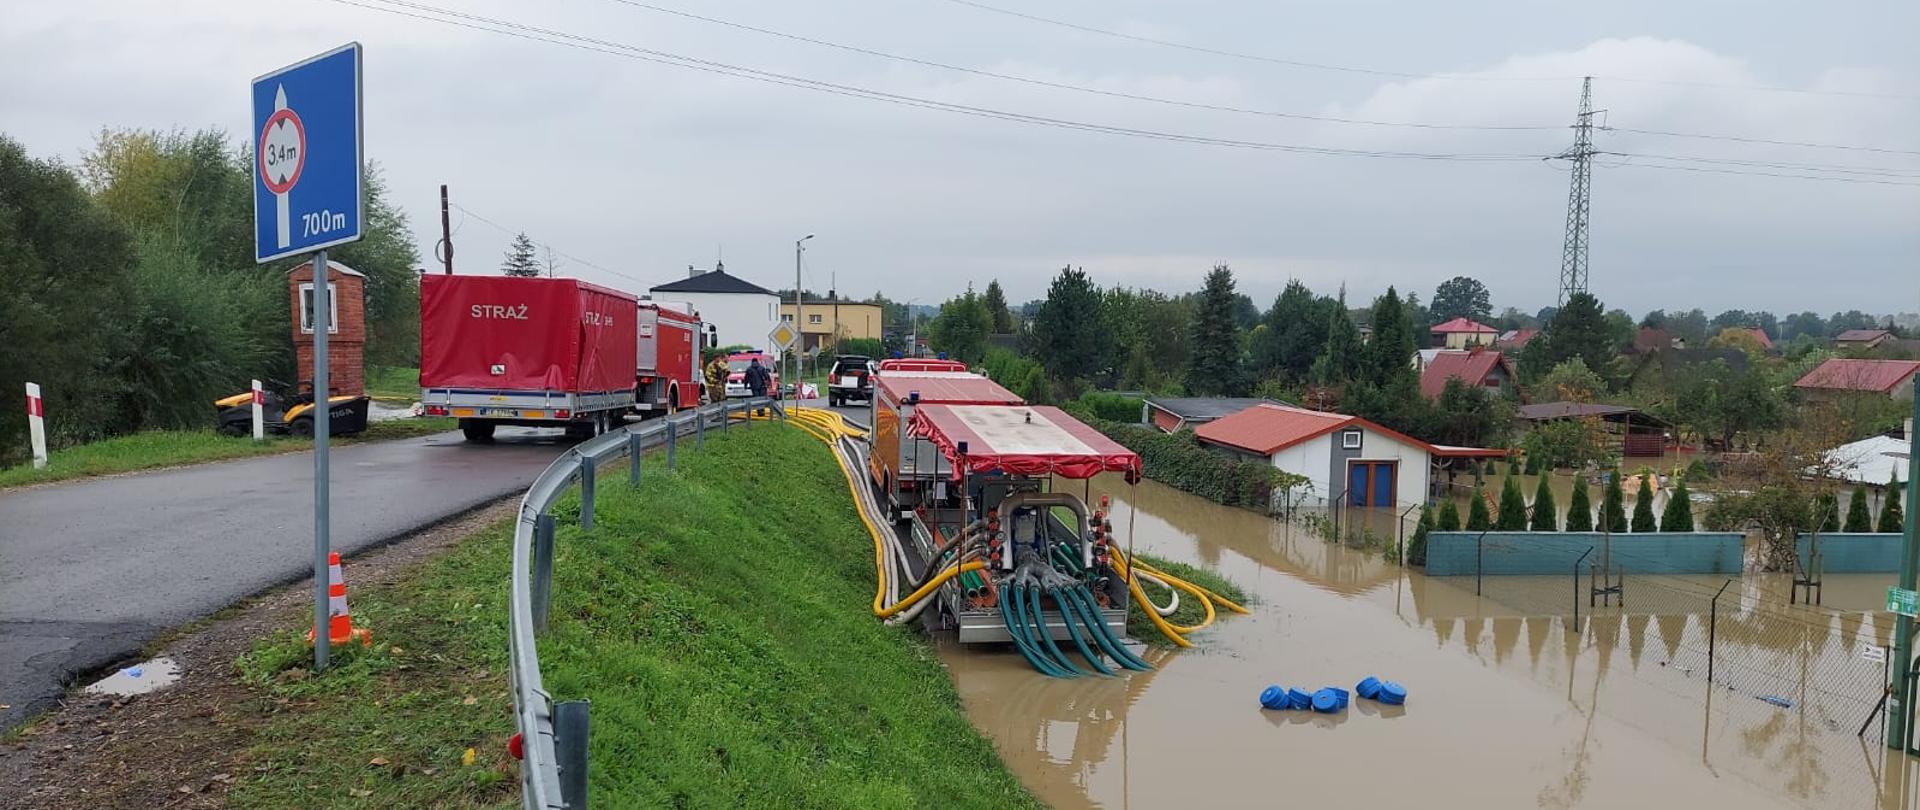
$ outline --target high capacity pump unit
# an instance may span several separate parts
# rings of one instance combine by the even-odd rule
[[[1105,472],[1123,473],[1131,483],[1139,479],[1142,465],[1139,456],[1058,409],[1046,406],[925,404],[915,406],[906,429],[910,442],[927,446],[942,462],[943,487],[925,493],[912,508],[907,535],[923,567],[912,574],[916,589],[944,576],[936,600],[962,643],[1011,642],[1038,670],[1053,675],[1086,674],[1085,666],[1108,675],[1115,671],[1107,662],[1131,670],[1149,666],[1123,644],[1130,588],[1122,573],[1125,563],[1104,510],[1088,505],[1078,494],[1051,488],[1058,480],[1084,480]]]

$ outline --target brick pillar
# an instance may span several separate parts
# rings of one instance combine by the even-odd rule
[[[330,261],[328,274],[336,299],[333,311],[336,316],[329,337],[329,395],[359,396],[364,394],[365,292],[365,276],[338,262]],[[313,282],[313,266],[311,260],[289,271],[289,302],[298,367],[299,390],[308,391],[312,389],[313,339],[310,325],[303,325],[303,302],[302,287]]]

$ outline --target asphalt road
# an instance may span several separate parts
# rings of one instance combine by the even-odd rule
[[[0,731],[10,728],[59,699],[67,678],[129,657],[162,631],[216,611],[260,590],[307,577],[313,568],[312,454],[296,453],[55,485],[0,493],[0,706]],[[335,448],[332,454],[332,546],[344,556],[524,489],[568,443],[557,432],[507,428],[493,445],[469,445],[456,433]]]

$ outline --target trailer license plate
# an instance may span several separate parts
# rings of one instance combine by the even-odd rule
[[[487,407],[480,409],[482,416],[515,417],[519,416],[520,412],[514,408]]]

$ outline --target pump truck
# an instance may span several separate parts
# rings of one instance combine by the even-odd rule
[[[1141,457],[1056,408],[1041,406],[918,403],[907,427],[908,441],[928,446],[944,463],[932,486],[922,491],[905,532],[921,570],[907,572],[901,590],[939,589],[902,613],[915,614],[935,602],[962,644],[1010,642],[1038,671],[1060,677],[1089,673],[1076,660],[1100,674],[1116,674],[1118,668],[1144,671],[1152,668],[1125,644],[1127,608],[1138,586],[1123,575],[1127,564],[1104,512],[1069,491],[1049,490],[1056,480],[1084,480],[1104,472],[1118,472],[1137,482],[1142,472]]]

